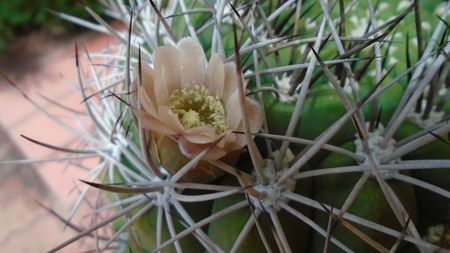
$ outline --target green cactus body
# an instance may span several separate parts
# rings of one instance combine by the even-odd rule
[[[389,120],[396,109],[399,102],[403,94],[403,89],[401,85],[396,84],[385,91],[378,96],[379,102],[379,112],[380,114],[379,123],[386,125]],[[360,84],[361,90],[360,89],[361,97],[365,97],[370,91],[372,91],[376,82],[374,77],[366,77],[361,80]],[[377,120],[377,118],[373,118],[372,112],[374,104],[370,103],[364,107],[364,114],[367,120]],[[390,77],[385,77],[384,84],[390,81]]]
[[[136,243],[130,242],[133,247],[137,247],[145,252],[152,252],[157,246],[157,230],[158,208],[156,205],[133,223],[134,225],[131,231]],[[211,202],[201,202],[199,203],[184,203],[183,206],[187,212],[195,222],[197,222],[209,216],[211,211]],[[190,252],[195,253],[203,251],[204,247],[200,242],[193,234],[189,234],[178,241],[183,252]],[[189,226],[177,212],[174,210],[169,212],[176,233],[179,233],[189,227]],[[168,225],[167,220],[164,213],[162,213],[162,224],[161,243],[162,243],[172,238]],[[170,253],[177,252],[173,244],[162,249],[161,252]],[[188,191],[183,194],[199,194],[199,191]],[[202,228],[205,232],[208,227]]]
[[[379,185],[375,178],[369,178],[352,204],[347,212],[377,223],[399,230],[401,230],[401,227],[389,205],[385,198]],[[332,206],[336,208],[340,208],[362,174],[360,173],[345,173],[341,174],[331,174],[314,178],[314,197],[318,201]],[[374,248],[356,236],[346,228],[339,224],[331,234],[355,252],[378,252]],[[387,182],[401,200],[409,214],[414,214],[416,207],[414,191],[413,187],[409,184],[388,180]],[[355,165],[354,161],[349,158],[342,155],[335,154],[331,154],[318,165],[319,169]],[[357,228],[374,240],[389,249],[395,242],[396,238],[375,231],[368,228],[359,226],[351,223]],[[320,234],[313,233],[311,252],[322,252],[325,240]],[[329,218],[328,214],[322,211],[316,210],[314,216],[314,220],[326,230]],[[354,150],[355,146],[353,142],[343,144],[343,147],[349,150]],[[331,243],[328,252],[342,252]]]
[[[416,187],[416,191],[419,213],[424,218],[438,221],[448,219],[449,213],[450,213],[449,200],[445,197],[429,191],[420,187]],[[440,140],[435,140],[428,144],[413,151],[401,158],[405,160],[426,159],[450,159],[450,148],[448,144]],[[416,178],[446,190],[450,192],[450,183],[449,168],[443,168],[441,169],[434,169],[412,170],[411,175]],[[422,130],[420,127],[411,122],[405,121],[396,133],[396,138],[401,139],[416,133]],[[442,136],[445,140],[448,136]]]
[[[263,95],[264,109],[269,132],[273,134],[284,135],[293,114],[297,93],[288,95],[285,82],[293,75],[291,71],[272,74],[263,72],[265,69],[292,64],[297,62],[304,50],[306,43],[299,46],[284,48],[272,51],[273,45],[258,49],[258,69],[264,73],[260,76],[262,87],[271,87],[274,80],[283,87],[277,89],[279,97],[266,91]],[[312,84],[305,99],[293,136],[313,140],[322,134],[347,112],[341,100],[327,78],[322,75]],[[312,187],[309,179],[303,179],[297,182],[295,192],[303,196],[313,196],[315,200],[340,208],[362,173],[343,173],[314,177]],[[370,178],[362,188],[348,212],[398,231],[403,230],[375,178]],[[408,53],[413,63],[418,60],[417,45],[413,42],[408,45],[410,51],[406,51],[406,32],[412,39],[415,35],[413,28],[415,24],[414,15],[408,15],[386,39],[393,42],[389,45],[384,44],[381,49],[383,60],[383,72],[392,66],[396,66],[384,80],[381,86],[401,74],[407,67],[406,56]],[[387,181],[415,222],[416,206],[416,196],[420,214],[429,217],[444,217],[447,211],[448,199],[409,184],[392,179]],[[247,206],[211,222],[205,230],[212,241],[228,253],[252,214],[252,210]],[[277,213],[293,252],[322,252],[325,238],[314,231],[310,236],[310,229],[298,219],[282,209]],[[404,78],[377,98],[380,112],[379,124],[386,125],[390,120],[400,101],[408,81]],[[369,27],[370,21],[368,1],[358,1],[354,12],[348,13],[344,36],[362,36]],[[155,247],[156,212],[154,208],[136,222],[137,237],[143,238],[143,249],[150,250]],[[322,9],[318,1],[305,1],[304,11],[297,34],[312,34],[317,28]],[[319,169],[355,165],[355,161],[340,154],[319,151],[308,163]],[[438,141],[434,142],[401,158],[403,159],[449,159],[448,145]],[[339,224],[333,232],[333,236],[356,252],[377,252],[374,248],[356,236],[346,228]],[[450,185],[445,168],[440,170],[411,170],[411,176],[448,190]],[[169,166],[180,168],[190,160],[178,153],[176,143],[172,142],[164,148],[160,148],[158,154],[164,166],[173,173]],[[377,26],[406,10],[407,6],[402,0],[403,8],[396,1],[378,1],[374,7],[377,14]],[[341,146],[352,151],[356,150],[353,141],[356,131],[350,119],[328,143]],[[357,80],[359,98],[365,97],[376,86],[375,60]],[[241,193],[211,201],[201,217],[207,217],[247,198]],[[266,252],[257,229],[254,225],[236,252]],[[232,176],[220,179],[224,172],[203,162],[199,164],[214,175],[206,180],[190,174],[183,179],[194,182],[209,183],[216,179],[221,180],[221,185],[238,185]],[[221,25],[221,41],[225,55],[230,57],[234,52],[233,24],[224,21]],[[351,224],[375,241],[388,249],[394,244],[396,238],[353,223]],[[258,221],[271,249],[277,251],[278,247],[273,235],[273,226],[267,213],[263,211]],[[295,9],[283,11],[271,24],[278,27],[278,36],[294,26],[293,14]],[[199,39],[207,55],[211,55],[212,51],[214,27],[209,27],[199,34]],[[180,241],[183,250],[190,252],[203,252],[204,248],[192,234]],[[394,137],[398,140],[420,131],[419,127],[407,122],[402,125]],[[338,53],[335,43],[326,43],[318,53],[324,60],[333,59]],[[422,2],[422,20],[434,20],[430,25],[435,25],[437,21],[431,17],[437,3]],[[208,21],[209,14],[201,13],[192,13],[191,20],[195,27],[200,27]],[[326,229],[329,215],[317,209],[312,216],[315,222]],[[363,108],[365,118],[371,121],[377,120],[378,115],[372,115],[374,103],[370,103]],[[250,36],[239,21],[235,27],[242,41],[250,40]],[[375,56],[373,46],[359,52],[353,57],[360,58],[367,58]],[[245,58],[242,64],[244,70],[251,69],[244,75],[254,75],[252,58]],[[312,214],[310,209],[290,202],[290,205],[308,217]],[[177,29],[175,33],[184,34],[183,27],[184,19],[177,18],[173,26]],[[263,41],[274,36],[266,32],[255,35],[256,41]],[[366,60],[351,63],[352,71],[357,72]],[[252,90],[256,90],[255,78],[251,78],[247,87]],[[290,147],[297,152],[306,146],[291,143]],[[170,239],[166,226],[163,225],[163,241]],[[340,252],[336,245],[330,244],[329,252]],[[336,7],[331,14],[332,18],[340,17]],[[271,8],[265,1],[260,8],[267,11]],[[351,48],[355,42],[343,41],[345,47]],[[353,105],[356,99],[346,90],[347,95]],[[193,215],[200,210],[198,205],[189,213]],[[165,248],[165,252],[175,252],[173,246]],[[423,34],[425,38],[430,36],[430,31],[424,29]],[[177,232],[181,231],[184,227],[177,223],[176,228]],[[415,248],[408,246],[405,250],[414,252]],[[264,60],[260,52],[267,53]],[[344,1],[346,7],[352,1]],[[237,163],[236,168],[241,168],[242,164]],[[257,143],[261,149],[263,141]],[[431,205],[439,208],[425,208]],[[330,70],[335,71],[337,67],[333,66]],[[403,174],[410,175],[407,170]]]
[[[346,111],[339,97],[333,89],[325,86],[321,86],[314,89],[309,93],[305,101],[295,132],[296,137],[313,140],[340,118]],[[265,95],[265,108],[269,131],[278,134],[284,135],[294,110],[295,102],[287,102],[277,101],[275,97],[271,95]],[[340,131],[338,135],[329,142],[333,143],[344,143],[353,137],[354,131],[350,121]]]
[[[252,214],[252,210],[248,207],[236,211],[228,214],[210,224],[208,232],[211,239],[218,244],[221,248],[227,252],[231,250],[235,242],[246,223]],[[290,214],[286,211],[280,209],[277,213],[282,227],[291,248],[292,252],[306,252],[309,240],[310,229],[301,221]],[[250,232],[244,240],[237,252],[243,253],[248,252],[267,252],[257,228],[254,225]],[[278,249],[273,234],[273,226],[270,220],[269,214],[263,211],[258,220],[264,234],[269,243],[270,248],[276,253]],[[231,205],[246,199],[246,197],[241,194],[227,197],[215,200],[212,209],[213,214]],[[294,192],[306,196],[311,195],[311,184],[309,179],[297,182]],[[307,217],[311,217],[311,209],[297,204],[288,204]],[[222,182],[226,185],[234,185],[238,183],[232,178],[226,176]]]
[[[157,221],[157,217],[158,211],[156,207],[152,209],[138,219],[134,224],[135,231],[134,233],[132,229],[132,235],[136,238],[137,244],[140,250],[144,250],[144,252],[152,252],[157,246],[156,235]],[[193,235],[189,235],[179,241],[180,245],[184,252],[191,252],[193,253],[202,251],[203,247],[194,237]],[[170,233],[164,218],[164,223],[162,226],[162,242],[168,241],[171,237]],[[186,228],[181,224],[179,222],[180,217],[173,217],[175,230],[179,232]],[[161,252],[168,253],[175,253],[176,251],[175,247],[172,245],[161,250]],[[132,244],[135,248],[137,246]]]

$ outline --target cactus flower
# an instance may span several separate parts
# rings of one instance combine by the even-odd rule
[[[177,143],[180,152],[188,158],[192,158],[211,144],[221,138],[203,159],[208,160],[220,159],[230,152],[243,148],[246,144],[244,136],[233,131],[243,131],[243,119],[239,99],[239,77],[234,63],[224,63],[219,55],[213,54],[209,62],[207,62],[203,49],[197,41],[190,37],[179,40],[176,47],[170,46],[160,46],[153,53],[153,66],[142,66],[142,84],[139,90],[139,94],[142,104],[142,109],[138,114],[144,128],[152,132],[159,138],[168,137]],[[259,103],[246,96],[245,106],[251,131],[256,132],[260,129],[263,121],[262,109]]]

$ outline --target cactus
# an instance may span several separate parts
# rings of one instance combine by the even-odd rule
[[[95,128],[83,138],[102,159],[101,165],[87,185],[107,192],[110,203],[99,211],[114,209],[114,215],[89,227],[79,235],[54,247],[55,251],[111,222],[113,234],[110,238],[99,242],[100,250],[114,249],[118,252],[441,252],[449,251],[450,156],[447,114],[450,107],[448,83],[450,43],[448,25],[450,1],[343,1],[192,1],[188,0],[170,1],[134,0],[130,1],[105,1],[106,13],[126,24],[127,30],[113,28],[87,7],[97,24],[60,13],[62,18],[116,37],[119,43],[95,55],[107,68],[91,67],[95,79],[86,84],[78,65],[82,94]]]

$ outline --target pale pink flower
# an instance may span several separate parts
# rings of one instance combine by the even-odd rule
[[[208,64],[202,46],[195,40],[188,37],[180,40],[176,47],[170,46],[159,47],[154,51],[153,60],[153,68],[142,63],[142,85],[139,90],[139,95],[142,106],[142,110],[138,113],[138,117],[143,127],[160,137],[167,136],[176,142],[181,153],[191,159],[211,144],[221,138],[203,159],[208,160],[220,159],[230,152],[243,148],[246,144],[245,137],[241,134],[233,133],[233,131],[243,131],[243,119],[239,99],[239,76],[234,63],[224,63],[219,55],[213,54]],[[256,133],[261,127],[263,118],[261,105],[253,99],[245,97],[245,106],[251,131]]]

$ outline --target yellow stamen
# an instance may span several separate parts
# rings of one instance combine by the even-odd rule
[[[187,87],[174,90],[170,96],[170,110],[177,115],[183,126],[187,129],[202,126],[208,126],[214,128],[216,133],[220,134],[226,131],[229,127],[224,107],[218,96],[213,96],[206,87],[196,85],[193,87]]]

